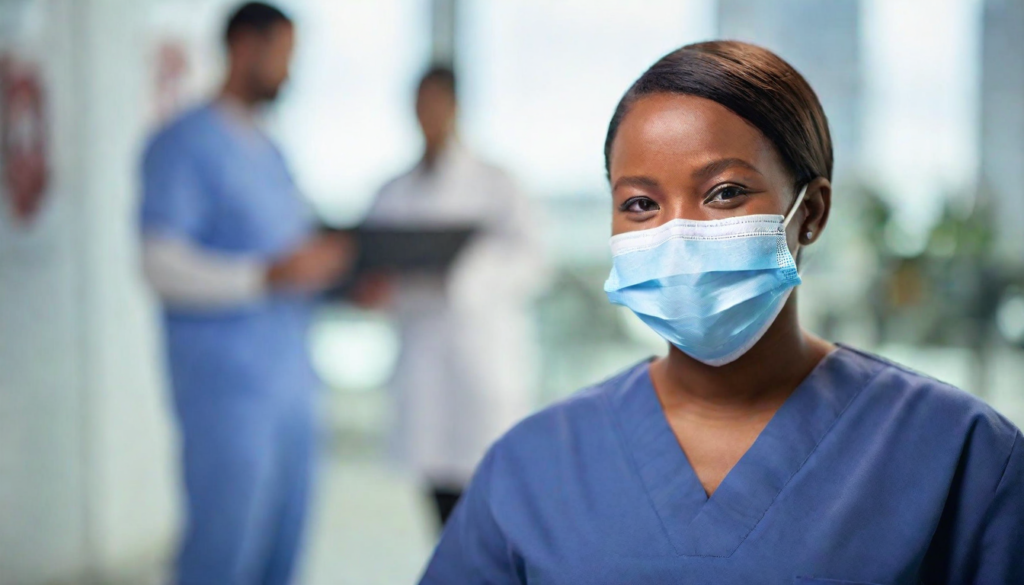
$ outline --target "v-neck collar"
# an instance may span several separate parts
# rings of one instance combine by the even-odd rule
[[[779,409],[748,450],[736,464],[709,498],[672,431],[655,391],[649,372],[649,363],[638,366],[618,389],[609,395],[611,406],[621,424],[628,450],[632,453],[637,471],[667,534],[678,554],[687,556],[726,557],[731,556],[755,527],[790,480],[803,466],[819,443],[853,399],[877,372],[853,351],[840,346],[822,360]]]

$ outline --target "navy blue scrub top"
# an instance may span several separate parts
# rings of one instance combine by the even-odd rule
[[[709,499],[667,423],[644,362],[524,421],[492,447],[450,521],[422,579],[422,585],[646,585],[791,583],[909,584],[914,583],[1024,584],[1024,438],[1019,430],[985,404],[962,391],[866,354],[842,347],[826,357],[790,397]]]

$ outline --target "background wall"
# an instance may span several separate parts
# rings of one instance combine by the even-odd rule
[[[140,282],[134,255],[135,164],[145,122],[145,62],[136,42],[144,4],[130,0],[4,0],[0,5],[0,50],[39,67],[45,93],[51,180],[41,212],[29,224],[15,219],[8,208],[0,213],[0,506],[0,583],[84,583],[99,573],[127,573],[164,555],[174,527],[174,481],[170,474],[173,444],[164,409],[154,313]]]

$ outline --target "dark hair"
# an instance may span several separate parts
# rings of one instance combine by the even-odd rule
[[[831,180],[833,164],[833,150],[827,119],[815,93],[803,77],[788,63],[772,52],[758,46],[735,41],[713,41],[687,45],[663,57],[646,71],[629,89],[618,104],[609,126],[604,149],[606,172],[610,173],[611,148],[620,124],[634,102],[642,96],[659,93],[685,94],[712,100],[726,107],[758,128],[774,145],[796,180],[797,188],[820,176]]]
[[[433,65],[421,77],[417,87],[421,89],[428,83],[435,83],[440,85],[449,92],[453,97],[457,96],[456,89],[456,76],[454,71],[451,67],[444,65]]]
[[[224,38],[226,43],[231,44],[238,34],[245,31],[252,31],[260,33],[266,33],[274,26],[281,23],[291,24],[292,20],[279,9],[269,4],[261,2],[247,2],[236,9],[229,18],[225,29]]]

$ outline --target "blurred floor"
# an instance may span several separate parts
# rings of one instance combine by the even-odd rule
[[[434,536],[426,500],[411,484],[402,481],[380,463],[365,459],[352,461],[350,456],[333,455],[325,463],[309,549],[303,585],[391,585],[415,583],[430,553]]]

